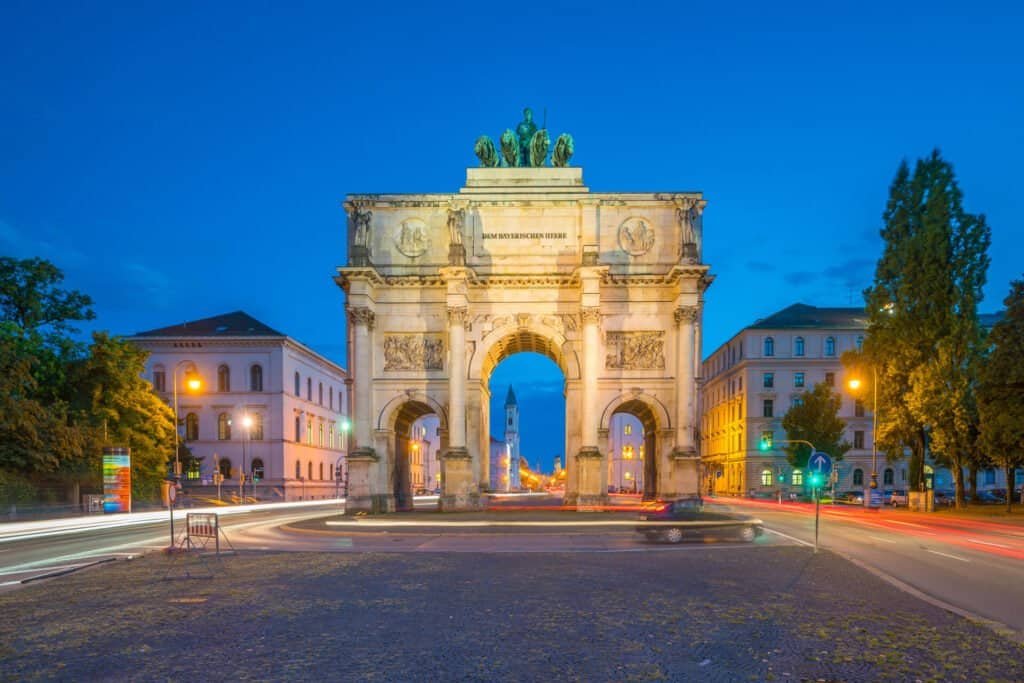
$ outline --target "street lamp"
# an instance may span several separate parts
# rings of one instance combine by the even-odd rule
[[[872,468],[870,486],[871,489],[878,489],[877,456],[877,449],[876,445],[877,439],[877,368],[872,364],[872,375],[873,379],[872,384],[873,395],[872,414],[872,432],[871,436],[872,444]],[[851,390],[855,392],[860,390],[863,382],[857,378],[849,379],[848,385]],[[869,497],[865,496],[865,505],[869,505]]]
[[[175,459],[174,474],[176,483],[180,479],[181,473],[181,468],[179,452],[179,423],[178,400],[177,378],[178,370],[184,365],[189,365],[193,367],[186,371],[185,387],[193,392],[198,391],[201,387],[201,381],[198,375],[195,374],[194,365],[188,360],[182,360],[175,365],[172,374],[173,406],[174,418],[174,451]]]
[[[242,421],[243,430],[242,445],[242,465],[240,477],[241,503],[245,504],[245,497],[246,459],[246,442],[248,439],[253,421],[251,415],[244,414]]]

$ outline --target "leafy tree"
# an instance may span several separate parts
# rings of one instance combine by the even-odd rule
[[[950,463],[970,446],[955,431],[970,422],[973,384],[969,377],[954,382],[957,371],[972,372],[980,347],[980,331],[976,311],[989,261],[986,253],[991,237],[984,216],[966,213],[962,206],[962,196],[951,167],[935,150],[930,157],[918,161],[912,175],[906,162],[902,163],[891,186],[881,235],[885,243],[872,286],[864,292],[869,322],[863,357],[877,370],[879,381],[876,443],[888,453],[912,452],[909,465],[911,483],[923,488],[923,465],[931,437]],[[959,496],[962,500],[962,473],[954,466]],[[937,399],[959,404],[937,411]]]
[[[1007,485],[1007,511],[1012,509],[1015,467],[1024,467],[1024,359],[1024,279],[1011,282],[1011,292],[1004,301],[1006,308],[1005,317],[994,326],[989,336],[990,353],[981,371],[981,383],[979,389],[979,408],[982,439],[990,458],[1005,470]]]
[[[131,448],[132,464],[133,496],[142,499],[155,499],[159,493],[161,482],[167,474],[167,464],[173,456],[173,411],[157,395],[150,384],[142,378],[147,352],[119,338],[100,332],[94,334],[88,357],[73,367],[70,375],[75,391],[72,406],[89,428],[88,456],[80,461],[64,461],[61,466],[72,476],[87,477],[99,474],[102,446],[126,446]]]
[[[842,439],[847,423],[837,416],[841,405],[841,397],[826,383],[817,383],[811,392],[805,392],[802,397],[802,402],[791,407],[783,417],[782,424],[789,440],[804,440],[813,443],[816,449],[830,455],[834,461],[842,460],[846,452],[850,450],[852,445]],[[789,463],[795,468],[805,469],[811,454],[810,448],[802,444],[789,444],[785,447]]]
[[[23,331],[63,337],[75,331],[71,321],[93,320],[95,316],[91,309],[92,299],[76,290],[67,291],[58,287],[64,278],[63,273],[51,262],[37,258],[20,260],[9,257],[0,257],[0,320],[13,323]]]

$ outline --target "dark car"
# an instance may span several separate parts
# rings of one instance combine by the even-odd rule
[[[644,535],[648,540],[678,543],[688,538],[703,538],[710,537],[751,542],[763,533],[763,523],[758,519],[711,510],[706,510],[702,499],[698,497],[690,497],[667,502],[659,502],[648,507],[641,512],[636,531]]]

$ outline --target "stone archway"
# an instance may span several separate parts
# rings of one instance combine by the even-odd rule
[[[656,398],[644,395],[638,392],[629,396],[619,396],[607,406],[602,417],[602,432],[610,437],[612,417],[617,414],[629,414],[639,420],[643,430],[642,500],[652,500],[662,497],[675,497],[667,489],[672,477],[661,478],[663,474],[671,467],[671,450],[664,447],[662,443],[672,433],[668,414],[664,407]],[[607,452],[613,452],[610,445]]]
[[[335,279],[347,294],[353,389],[353,449],[349,456],[349,510],[393,509],[404,504],[394,465],[402,459],[398,433],[417,411],[437,412],[446,426],[442,460],[442,509],[473,509],[483,504],[482,488],[487,483],[489,423],[486,382],[497,363],[516,352],[535,351],[552,359],[564,373],[566,404],[566,503],[584,507],[608,501],[601,428],[607,429],[601,406],[631,413],[651,425],[652,450],[658,453],[652,494],[667,495],[696,494],[698,465],[694,435],[702,294],[712,280],[700,258],[702,198],[699,193],[590,193],[578,168],[468,168],[466,186],[456,193],[350,195],[344,205],[349,216],[349,260]]]

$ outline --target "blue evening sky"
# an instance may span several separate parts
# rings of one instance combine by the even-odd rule
[[[706,196],[705,257],[717,279],[707,294],[705,354],[750,322],[798,301],[816,305],[859,305],[880,251],[878,229],[889,183],[901,159],[917,159],[937,146],[956,167],[968,210],[987,213],[993,231],[992,262],[983,310],[995,311],[1024,264],[1019,162],[1024,156],[1024,14],[1019,3],[956,2],[756,3],[337,3],[53,3],[7,1],[0,12],[0,254],[49,258],[66,272],[66,284],[95,298],[98,328],[124,334],[241,309],[345,365],[344,301],[330,277],[346,259],[342,199],[348,192],[454,192],[461,186],[477,135],[496,135],[520,121],[522,106],[532,106],[554,134],[572,132],[586,184],[596,191],[702,190]],[[511,381],[523,405],[523,453],[546,462],[562,449],[561,404],[551,408],[544,396],[560,398],[561,377],[522,356],[501,364],[491,386],[501,402]]]

